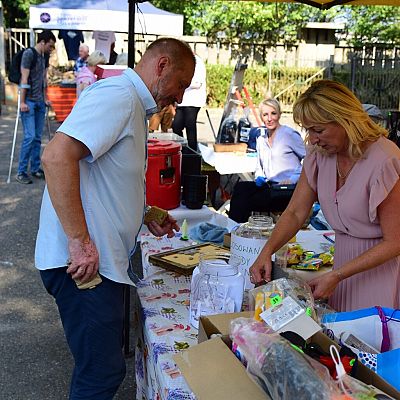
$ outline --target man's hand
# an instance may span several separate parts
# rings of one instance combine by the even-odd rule
[[[79,239],[68,238],[68,246],[70,255],[69,264],[67,271],[74,280],[79,279],[83,283],[87,282],[94,278],[98,270],[99,262],[99,257],[97,249],[95,245],[89,237],[89,241],[82,241]]]
[[[49,100],[45,100],[45,102],[46,106],[51,107],[52,106],[52,102]]]
[[[29,107],[25,102],[21,102],[20,107],[20,111],[23,112],[29,112]]]
[[[166,233],[168,238],[172,238],[175,234],[174,230],[179,231],[180,229],[176,221],[169,213],[162,225],[159,225],[156,221],[152,221],[147,224],[147,226],[150,232],[155,236],[160,237],[165,235]]]

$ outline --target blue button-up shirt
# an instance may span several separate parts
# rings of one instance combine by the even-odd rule
[[[80,161],[80,189],[82,202],[89,233],[99,252],[99,269],[101,274],[114,281],[123,283],[132,284],[127,272],[130,251],[135,245],[137,235],[141,227],[145,200],[145,176],[147,129],[147,117],[156,111],[156,104],[145,84],[133,70],[128,69],[120,76],[104,79],[88,87],[81,95],[71,113],[60,127],[59,131],[82,142],[90,151],[90,156]],[[40,218],[40,223],[36,246],[35,263],[37,268],[41,270],[65,266],[69,256],[66,236],[53,207],[46,187],[43,197]]]

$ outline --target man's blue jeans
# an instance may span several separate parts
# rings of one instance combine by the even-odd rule
[[[58,307],[66,338],[75,362],[71,383],[69,400],[112,400],[125,376],[125,362],[122,349],[123,345],[123,320],[124,316],[123,295],[124,285],[110,280],[102,276],[102,283],[92,289],[79,290],[70,275],[66,273],[66,267],[40,271],[42,280],[47,290],[54,298]]]
[[[44,101],[32,101],[27,99],[26,103],[29,107],[29,111],[20,113],[24,130],[24,137],[21,146],[18,170],[18,174],[27,173],[29,161],[30,161],[30,172],[37,172],[40,167],[40,161],[41,141],[45,118],[46,106]]]

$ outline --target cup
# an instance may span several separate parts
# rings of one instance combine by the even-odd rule
[[[183,176],[183,201],[186,207],[190,209],[200,209],[203,205],[206,198],[207,191],[208,175],[190,175],[188,174]]]

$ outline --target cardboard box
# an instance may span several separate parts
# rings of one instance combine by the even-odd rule
[[[254,314],[251,312],[215,315],[200,318],[199,335],[199,345],[190,348],[179,354],[175,355],[174,359],[197,398],[209,400],[218,399],[224,400],[249,399],[265,399],[269,398],[249,376],[245,368],[230,350],[229,330],[231,320],[240,317],[250,318]],[[396,399],[400,399],[400,392],[394,388],[371,370],[359,363],[357,369],[357,378],[367,384],[372,385]],[[323,350],[329,353],[329,348],[332,344],[338,347],[336,343],[319,331],[312,337],[312,341],[320,345]],[[221,334],[223,338],[208,339],[214,334]]]
[[[215,144],[214,145],[214,151],[217,152],[241,152],[246,153],[247,149],[247,144],[245,143],[217,143]]]

